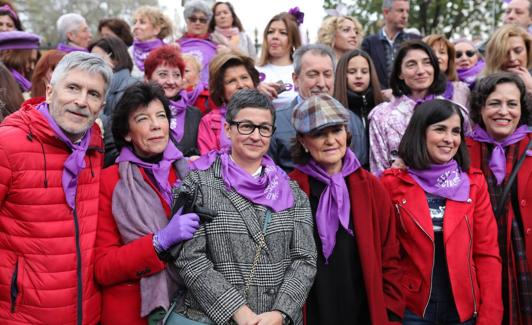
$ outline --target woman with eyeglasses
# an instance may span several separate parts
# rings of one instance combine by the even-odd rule
[[[484,60],[472,42],[466,39],[462,38],[457,40],[454,42],[456,65],[459,80],[466,83],[472,89],[477,78],[480,74],[484,68],[485,64]]]
[[[134,13],[134,19],[133,34],[134,38],[133,45],[128,49],[133,59],[134,63],[133,69],[130,75],[142,81],[144,74],[144,61],[151,51],[163,45],[164,44],[163,39],[173,34],[173,28],[171,20],[157,7],[149,6],[140,6]]]
[[[210,21],[208,30],[211,34],[212,39],[218,44],[218,52],[223,51],[236,51],[249,56],[254,60],[256,56],[256,51],[254,43],[244,30],[239,18],[236,14],[231,2],[216,2],[211,9],[214,16]]]
[[[303,21],[303,13],[296,7],[287,12],[283,12],[272,17],[264,29],[262,46],[260,58],[258,60],[257,69],[261,75],[259,89],[271,97],[276,108],[280,108],[290,103],[297,95],[292,79],[293,67],[293,60],[292,56],[296,49],[301,46],[301,38],[299,30],[299,26]]]
[[[497,72],[504,71],[512,72],[520,77],[524,83],[528,92],[532,94],[532,78],[530,71],[532,68],[532,38],[527,31],[517,25],[507,24],[496,30],[491,36],[486,47],[486,65],[481,76],[487,76]]]
[[[244,89],[237,92],[230,101],[224,123],[225,132],[231,143],[231,151],[222,153],[212,152],[195,161],[194,167],[179,189],[197,193],[197,204],[206,209],[215,210],[217,214],[212,221],[202,224],[191,240],[184,243],[175,263],[186,286],[184,301],[178,303],[168,321],[183,324],[189,320],[210,324],[303,324],[302,307],[313,282],[316,269],[316,249],[313,238],[312,217],[308,199],[298,186],[266,154],[274,130],[275,110],[267,96],[254,89]]]
[[[400,322],[404,307],[403,295],[400,283],[402,272],[399,266],[399,243],[396,236],[395,215],[389,196],[376,177],[365,170],[349,147],[351,135],[348,131],[349,112],[337,101],[327,94],[310,97],[295,107],[292,116],[292,124],[297,133],[296,141],[291,150],[294,162],[298,164],[290,175],[309,196],[312,214],[315,221],[314,240],[318,249],[317,274],[306,302],[306,325],[333,324],[343,325],[354,324],[388,324]]]
[[[502,277],[503,283],[504,324],[523,325],[532,323],[532,300],[529,294],[529,289],[532,282],[532,240],[530,236],[532,229],[532,153],[531,146],[527,147],[532,139],[532,132],[528,126],[532,122],[530,99],[523,81],[515,74],[504,72],[499,72],[480,79],[472,94],[471,119],[477,125],[467,139],[472,165],[482,170],[486,180],[495,218],[499,231],[498,237],[503,269]],[[516,176],[510,177],[515,172]]]
[[[451,100],[465,107],[469,107],[469,97],[470,91],[468,85],[458,80],[455,62],[456,53],[454,45],[443,35],[432,34],[425,37],[423,41],[429,45],[433,50],[438,60],[440,71],[446,75],[447,79],[446,89],[442,96],[449,100]]]
[[[201,59],[201,68],[200,79],[202,83],[209,84],[209,72],[208,67],[210,62],[217,52],[217,45],[212,39],[210,34],[208,31],[208,24],[212,17],[212,11],[208,4],[202,0],[186,1],[183,14],[186,21],[186,31],[183,36],[179,39],[177,41],[180,46],[183,53],[189,53],[197,55],[197,57]]]
[[[223,123],[227,110],[227,105],[233,96],[238,90],[256,88],[259,83],[259,74],[254,66],[254,62],[250,57],[238,53],[231,52],[227,53],[221,53],[214,57],[209,66],[210,78],[209,83],[210,99],[216,106],[207,114],[202,117],[199,125],[198,134],[198,148],[201,155],[205,154],[212,150],[217,150],[227,151],[230,146],[230,142],[226,135],[223,127]]]

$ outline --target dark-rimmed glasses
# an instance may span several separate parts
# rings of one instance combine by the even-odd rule
[[[252,123],[248,121],[229,121],[228,123],[231,125],[236,125],[237,129],[238,132],[242,135],[248,135],[252,134],[257,128],[259,130],[259,134],[264,137],[268,137],[268,138],[272,136],[275,130],[275,127],[269,124],[265,124],[257,125]]]
[[[477,52],[472,50],[468,50],[464,52],[462,51],[456,51],[456,57],[457,59],[461,58],[463,54],[470,58],[474,56],[476,53]]]
[[[200,23],[205,24],[207,23],[207,19],[205,18],[198,17],[194,16],[192,16],[188,18],[189,21],[193,23],[195,23],[199,21]]]

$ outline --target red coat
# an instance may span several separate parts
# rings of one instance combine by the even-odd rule
[[[109,324],[118,325],[147,324],[147,320],[140,317],[141,304],[140,291],[140,278],[150,276],[163,270],[167,266],[159,260],[152,244],[153,234],[147,234],[125,245],[122,241],[118,228],[112,213],[112,199],[114,190],[119,180],[118,163],[102,170],[102,179],[100,191],[100,205],[96,244],[96,262],[95,267],[96,279],[102,288],[102,317],[100,322],[104,325]],[[144,178],[157,194],[168,216],[170,212],[170,208],[159,192],[141,168]],[[171,168],[170,179],[171,183],[175,182],[176,175]]]
[[[401,290],[399,285],[402,274],[399,264],[399,243],[396,237],[396,233],[393,208],[389,196],[375,177],[363,169],[360,169],[348,176],[351,206],[355,237],[359,251],[362,270],[372,324],[388,324],[387,309],[401,317],[404,312],[404,302]],[[309,176],[295,169],[290,175],[292,179],[296,180],[303,191],[310,195]]]
[[[43,116],[30,103],[3,120],[0,130],[0,324],[80,324],[95,324],[99,322],[101,299],[94,280],[94,247],[96,235],[100,173],[103,160],[101,135],[98,127],[94,126],[85,159],[85,168],[80,172],[74,210],[67,205],[62,186],[62,177],[65,161],[70,154],[68,147],[58,139]]]
[[[472,318],[474,314],[478,314],[477,325],[501,323],[503,310],[501,295],[501,266],[497,238],[497,228],[491,207],[486,183],[481,172],[472,168],[469,174],[471,184],[468,202],[447,200],[444,217],[444,242],[449,275],[453,296],[461,322]],[[406,300],[406,307],[419,316],[423,315],[430,298],[432,275],[434,260],[434,236],[433,227],[425,192],[405,170],[391,169],[384,172],[381,180],[385,187],[389,191],[396,208],[398,217],[398,234],[401,244],[403,258],[402,263],[404,274],[402,285]]]

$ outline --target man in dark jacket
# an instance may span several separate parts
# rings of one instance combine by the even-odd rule
[[[420,39],[419,35],[403,32],[408,23],[408,18],[410,7],[408,0],[384,0],[382,8],[385,24],[381,30],[377,33],[369,36],[365,38],[362,44],[362,49],[368,53],[373,59],[381,86],[385,90],[389,88],[389,78],[397,51],[403,42],[412,39]]]

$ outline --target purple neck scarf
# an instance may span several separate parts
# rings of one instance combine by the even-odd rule
[[[500,141],[493,139],[484,129],[477,125],[469,135],[469,137],[478,142],[493,144],[494,148],[492,152],[488,166],[494,175],[497,181],[497,185],[500,185],[503,181],[506,174],[506,162],[505,147],[514,144],[518,142],[527,136],[527,134],[532,132],[526,125],[524,125],[516,129],[512,134]],[[532,156],[532,152],[527,152],[527,156]]]
[[[445,164],[433,164],[428,168],[423,170],[407,169],[408,174],[418,183],[424,191],[433,195],[442,197],[456,201],[465,202],[469,198],[470,182],[468,175],[461,170],[456,161],[453,159]]]
[[[15,80],[24,92],[26,92],[30,90],[32,86],[32,83],[21,74],[17,71],[15,69],[11,69],[11,74]]]
[[[62,185],[67,204],[73,209],[75,209],[75,203],[79,173],[85,166],[84,158],[91,138],[91,129],[89,128],[79,143],[73,143],[63,132],[49,113],[48,104],[44,102],[37,106],[37,109],[45,118],[57,137],[68,146],[68,147],[72,152],[67,158],[64,163],[64,168],[62,176]]]
[[[128,161],[146,169],[151,172],[156,182],[156,184],[166,202],[167,202],[170,207],[172,203],[172,187],[179,187],[181,179],[180,181],[179,178],[173,186],[169,183],[168,179],[170,171],[174,162],[175,161],[183,158],[182,153],[177,148],[171,140],[169,140],[168,144],[163,153],[162,159],[157,163],[152,163],[146,162],[141,159],[128,147],[124,146],[121,151],[116,161],[119,163],[124,161]]]
[[[447,81],[446,89],[443,95],[444,98],[448,100],[452,100],[452,99],[454,95],[454,87],[452,81]]]
[[[413,97],[409,96],[408,97],[416,103],[415,106],[417,106],[425,102],[426,101],[432,100],[436,97],[434,95],[430,94],[431,95],[426,95],[426,96],[420,99],[414,99]]]
[[[344,178],[357,170],[361,165],[354,153],[347,147],[341,171],[333,175],[329,175],[323,168],[312,159],[305,165],[299,165],[295,167],[302,172],[326,184],[326,187],[322,193],[318,205],[316,215],[316,223],[319,236],[321,240],[323,253],[326,263],[334,250],[336,239],[336,234],[340,224],[349,234],[353,235],[353,232],[349,229],[350,211],[351,210],[349,192]]]
[[[179,94],[181,99],[174,101],[170,100],[170,108],[172,115],[171,123],[170,125],[170,129],[174,138],[175,142],[180,142],[184,135],[185,121],[186,110],[189,105],[189,101],[186,90],[181,90]]]
[[[140,41],[134,38],[133,47],[133,53],[134,61],[139,70],[144,71],[144,62],[147,57],[152,50],[158,48],[165,43],[159,38],[155,38],[157,39],[146,41]]]
[[[227,107],[225,103],[220,107],[220,113],[221,117],[220,124],[220,137],[219,135],[220,150],[225,152],[229,152],[231,147],[231,142],[229,138],[227,136],[225,132],[224,123],[227,110]]]
[[[483,69],[485,65],[484,59],[480,58],[479,59],[476,64],[472,67],[468,69],[457,69],[458,76],[460,81],[464,82],[470,86],[474,83],[477,78],[477,76]]]
[[[62,51],[66,53],[75,52],[75,51],[88,52],[88,50],[84,48],[73,46],[63,43],[59,43],[57,47],[57,50]]]
[[[221,170],[223,182],[228,190],[232,188],[239,194],[250,201],[254,204],[265,206],[277,212],[293,207],[294,203],[294,197],[289,182],[289,178],[285,172],[274,163],[272,159],[267,156],[262,157],[262,163],[263,171],[259,177],[254,177],[233,161],[227,152],[220,152],[212,151],[192,163],[192,169],[207,170],[219,156],[221,163]]]
[[[190,91],[187,92],[187,96],[189,100],[189,104],[191,105],[195,105],[194,104],[203,90],[208,88],[208,85],[200,81],[196,86],[195,88]]]

